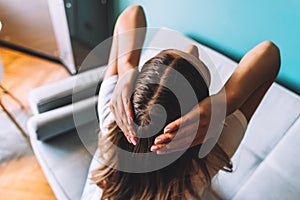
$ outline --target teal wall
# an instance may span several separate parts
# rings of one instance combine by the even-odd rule
[[[110,3],[111,18],[110,19],[110,29],[112,30],[113,25],[119,13],[128,6],[138,4],[143,6],[145,10],[149,27],[158,27],[165,26],[181,32],[188,36],[217,50],[237,61],[250,49],[258,43],[264,40],[271,40],[280,48],[281,52],[282,65],[277,81],[300,94],[300,0],[254,0],[250,1],[232,0],[227,1],[223,0],[160,0],[112,0]]]

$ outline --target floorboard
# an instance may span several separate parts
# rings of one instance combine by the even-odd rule
[[[11,121],[0,107],[0,199],[6,200],[31,199],[29,200],[42,199],[56,199],[29,145],[21,133]],[[0,47],[0,54],[2,59],[2,63],[4,67],[4,74],[3,78],[0,82],[2,86],[16,97],[17,101],[12,98],[1,90],[1,100],[3,104],[26,132],[26,121],[31,115],[27,97],[28,92],[32,89],[39,86],[59,80],[63,79],[70,76],[63,66],[56,63],[52,62],[22,53],[6,48]],[[17,102],[21,102],[22,106]]]

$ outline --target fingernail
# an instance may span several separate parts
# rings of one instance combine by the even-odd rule
[[[161,139],[155,139],[154,143],[156,144],[161,142],[163,140]]]
[[[136,145],[136,140],[134,138],[130,138],[133,145]]]
[[[170,128],[165,128],[164,131],[164,133],[166,133],[170,131]]]
[[[127,137],[128,142],[131,143],[132,143],[130,139],[130,138]]]
[[[159,149],[157,146],[151,146],[150,151],[155,151]]]

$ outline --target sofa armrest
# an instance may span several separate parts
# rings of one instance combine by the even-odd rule
[[[94,96],[87,99],[65,106],[49,111],[36,115],[30,118],[27,123],[27,127],[31,138],[36,138],[44,141],[71,130],[91,122],[97,120],[97,96]]]
[[[48,111],[57,108],[85,99],[89,97],[97,95],[101,83],[103,79],[104,74],[106,67],[106,65],[79,74],[62,80],[36,88],[30,91],[28,95],[29,103],[32,111],[34,115]]]

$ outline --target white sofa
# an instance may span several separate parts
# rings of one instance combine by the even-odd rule
[[[42,168],[55,194],[58,199],[80,199],[82,194],[88,171],[97,143],[97,132],[98,124],[97,117],[88,113],[95,113],[97,92],[93,89],[88,92],[90,87],[97,88],[101,82],[101,75],[106,66],[102,66],[58,82],[32,90],[29,95],[29,99],[34,115],[28,122],[28,127],[32,146]],[[213,179],[212,188],[216,195],[223,199],[267,199],[298,199],[300,195],[300,162],[297,157],[300,150],[300,97],[292,92],[276,83],[274,83],[261,103],[248,126],[246,134],[241,144],[233,158],[234,172],[230,173],[221,172]],[[184,49],[190,44],[196,44],[200,49],[200,58],[209,63],[212,60],[224,84],[237,64],[221,54],[178,33],[163,28],[155,32],[146,44],[149,48],[143,54],[141,62],[142,63],[161,49],[168,48]],[[81,90],[75,90],[81,96],[71,104],[74,81],[80,79]],[[75,124],[73,119],[74,113],[82,119],[78,129],[74,129]],[[221,85],[217,81],[212,91],[216,91]],[[217,74],[214,70],[213,76]]]

